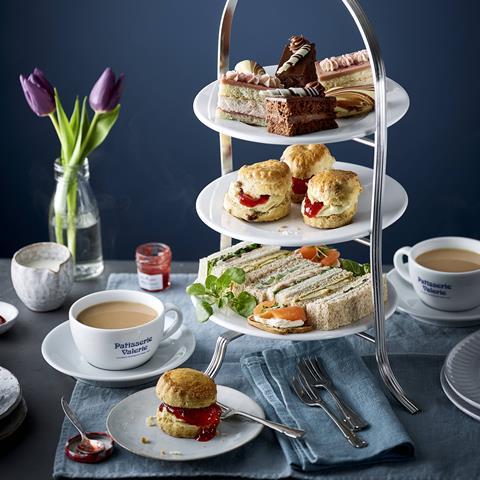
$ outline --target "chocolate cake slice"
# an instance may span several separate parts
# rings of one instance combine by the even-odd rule
[[[338,126],[335,120],[335,115],[336,97],[325,97],[323,87],[317,82],[308,84],[305,88],[274,89],[267,92],[261,92],[261,96],[266,96],[266,112],[267,132],[285,136],[292,136],[330,129],[337,128]]]
[[[315,67],[316,55],[315,44],[310,42],[302,36],[296,36],[290,37],[290,43],[285,47],[277,68],[276,75],[281,81],[285,87],[303,87],[309,83],[317,80],[317,75]]]

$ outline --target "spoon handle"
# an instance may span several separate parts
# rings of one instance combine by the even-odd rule
[[[62,408],[66,416],[78,431],[82,437],[82,438],[86,438],[86,433],[77,416],[70,407],[66,400],[65,400],[63,396],[61,398],[61,402]]]

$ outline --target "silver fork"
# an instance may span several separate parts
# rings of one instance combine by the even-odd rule
[[[306,405],[321,408],[335,424],[342,433],[346,440],[355,448],[363,448],[368,446],[368,443],[360,437],[343,423],[323,400],[309,385],[303,374],[300,371],[298,377],[292,377],[292,386],[296,394]]]
[[[305,433],[305,431],[298,429],[293,428],[285,425],[261,418],[243,411],[237,410],[222,404],[217,401],[217,405],[222,409],[221,418],[224,419],[228,418],[234,415],[242,416],[250,420],[261,424],[294,439],[301,438]]]
[[[347,423],[353,430],[358,431],[366,428],[370,425],[344,401],[340,396],[327,372],[325,370],[317,357],[309,357],[306,359],[301,359],[299,363],[299,367],[306,377],[310,376],[314,382],[308,382],[316,388],[322,388],[328,392],[335,402],[338,408],[344,417]]]

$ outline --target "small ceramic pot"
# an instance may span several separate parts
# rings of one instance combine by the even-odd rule
[[[54,310],[60,307],[64,302],[72,287],[74,280],[74,269],[72,257],[68,248],[60,244],[48,242],[42,242],[29,245],[21,249],[14,254],[11,264],[11,274],[13,285],[18,296],[25,305],[32,311],[43,312]]]

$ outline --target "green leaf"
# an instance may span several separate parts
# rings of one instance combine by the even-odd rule
[[[186,289],[187,294],[194,296],[199,296],[204,294],[205,292],[205,288],[202,284],[198,283],[194,283],[194,284],[189,285]]]
[[[355,276],[360,276],[370,272],[370,264],[366,263],[365,264],[361,264],[355,261],[346,259],[341,259],[340,261],[341,267],[345,270],[352,272]]]
[[[70,126],[70,123],[61,103],[57,90],[54,90],[57,116],[59,128],[60,140],[62,145],[63,153],[67,160],[69,159],[71,155],[74,148],[75,142],[75,137]]]
[[[222,283],[228,281],[228,285],[233,282],[237,283],[238,284],[243,284],[245,281],[245,273],[243,269],[236,267],[231,267],[227,269],[226,269],[220,278],[224,277],[224,279]]]
[[[82,158],[87,156],[104,141],[117,119],[120,111],[120,103],[115,109],[110,112],[104,113],[96,113],[95,116],[90,125],[90,129],[86,137],[85,143],[82,147]]]
[[[213,292],[216,292],[217,288],[217,277],[213,275],[208,275],[206,278],[205,282],[205,286],[207,290],[209,290]]]
[[[247,317],[252,314],[253,310],[257,304],[257,301],[255,297],[247,292],[241,292],[231,303],[234,310],[243,317]]]
[[[204,322],[208,320],[209,318],[213,313],[213,309],[211,305],[207,302],[205,301],[201,301],[196,304],[196,317],[199,322]]]
[[[85,130],[85,123],[87,120],[87,110],[86,105],[87,97],[85,97],[83,101],[82,106],[80,117],[80,121],[77,135],[76,140],[75,147],[69,159],[70,166],[74,166],[79,165],[81,161],[85,158],[82,154],[83,133]]]
[[[77,136],[78,131],[80,122],[80,104],[78,96],[77,96],[75,100],[74,107],[72,114],[69,121],[70,128],[75,139]]]

